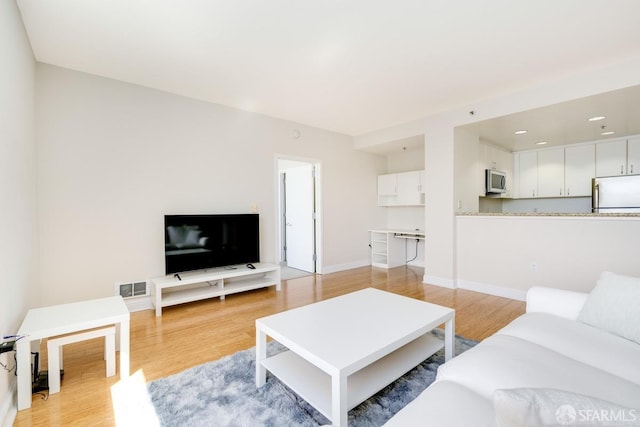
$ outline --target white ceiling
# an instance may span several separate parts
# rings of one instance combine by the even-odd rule
[[[488,142],[501,146],[511,151],[529,150],[575,143],[619,138],[630,135],[640,135],[640,85],[585,98],[509,115],[468,125],[461,126]],[[591,122],[587,119],[599,116],[605,119]],[[527,130],[526,134],[514,134],[519,130]],[[602,135],[603,131],[615,133],[611,135]],[[544,145],[537,145],[542,141],[548,142]]]
[[[358,135],[507,93],[581,70],[613,63],[640,54],[640,0],[393,0],[324,0],[320,1],[274,0],[17,0],[36,59],[42,62],[352,135]]]

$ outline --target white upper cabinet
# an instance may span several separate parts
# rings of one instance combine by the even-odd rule
[[[421,175],[421,171],[412,171],[397,174],[398,184],[398,205],[410,206],[413,205],[424,205],[424,193],[422,190]]]
[[[518,190],[516,197],[521,198],[554,197],[561,197],[565,195],[564,171],[564,148],[539,151],[532,151],[516,153],[514,158],[517,163],[516,167],[518,172],[517,180]]]
[[[537,197],[538,193],[538,152],[522,152],[517,154],[516,158],[518,162],[519,179],[518,186],[520,198],[526,198]]]
[[[424,171],[412,171],[400,173],[383,175],[378,176],[378,206],[420,206],[424,205]]]
[[[493,169],[503,171],[508,171],[512,170],[513,157],[512,153],[506,150],[484,142],[480,142],[479,147],[480,164],[482,169]]]
[[[382,175],[378,176],[378,195],[393,195],[393,196],[397,195],[397,178],[396,174],[388,174],[386,175]]]
[[[397,178],[396,174],[378,175],[378,206],[391,206],[397,204]]]
[[[498,165],[496,169],[507,172],[512,175],[513,171],[513,156],[511,152],[504,150],[496,149],[497,166]]]
[[[627,174],[640,174],[640,137],[629,138],[627,142],[628,144],[627,151]]]
[[[538,151],[537,165],[538,191],[536,197],[559,197],[565,195],[564,184],[564,161],[565,159],[564,148]]]
[[[636,136],[628,139],[600,142],[596,143],[596,176],[601,177],[621,175],[627,175],[640,174],[640,137]]]
[[[621,175],[627,175],[627,140],[616,140],[612,141],[600,142],[596,143],[596,176],[601,177]]]
[[[514,153],[515,178],[516,198],[550,197],[591,197],[591,180],[595,177],[599,177],[640,174],[640,136],[635,136],[627,139],[621,139],[564,146],[563,148],[557,148],[518,152]]]
[[[579,196],[591,196],[591,180],[595,175],[595,146],[592,144],[565,148],[565,190],[566,196],[574,197]]]

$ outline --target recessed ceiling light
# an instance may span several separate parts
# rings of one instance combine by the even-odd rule
[[[602,136],[606,136],[615,134],[615,132],[613,131],[605,131],[601,133]]]
[[[535,145],[545,145],[549,143],[546,141],[540,141],[535,143],[537,144]]]
[[[593,122],[602,120],[606,118],[605,116],[595,116],[590,118],[589,117],[588,121]]]
[[[518,135],[525,134],[529,131],[525,130],[517,130],[519,131],[515,131],[514,134]]]

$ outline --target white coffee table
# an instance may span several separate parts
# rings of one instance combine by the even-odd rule
[[[453,357],[454,341],[454,310],[444,307],[372,288],[348,294],[256,320],[256,387],[265,385],[268,370],[338,426],[347,426],[347,412],[404,374],[440,349],[445,347],[445,361]],[[267,335],[286,346],[289,350],[267,358],[266,353]],[[428,332],[445,323],[445,343]]]

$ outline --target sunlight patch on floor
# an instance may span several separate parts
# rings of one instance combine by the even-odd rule
[[[142,370],[139,370],[127,378],[121,380],[111,387],[112,400],[116,424],[119,427],[131,427],[147,426],[152,427],[161,426],[146,387],[146,379]]]

